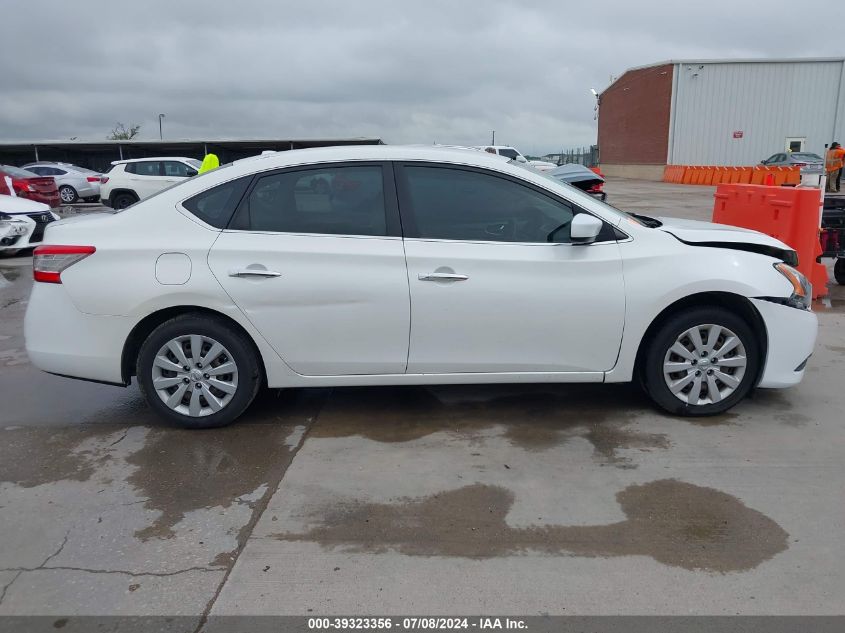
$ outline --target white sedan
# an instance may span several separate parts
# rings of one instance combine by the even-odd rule
[[[33,364],[51,373],[123,386],[135,377],[153,410],[186,428],[227,425],[243,413],[263,384],[275,388],[320,386],[535,382],[621,382],[639,379],[658,406],[678,415],[706,415],[724,412],[755,387],[786,387],[800,382],[818,332],[809,283],[795,268],[796,252],[772,237],[732,227],[628,215],[558,181],[491,154],[467,150],[392,146],[353,146],[291,151],[245,159],[184,182],[115,215],[53,224],[34,256],[34,285],[25,320],[26,346]],[[317,178],[334,184],[325,193],[310,186]]]
[[[13,255],[22,249],[34,246],[41,243],[46,226],[59,218],[48,205],[20,197],[0,194],[0,255]]]

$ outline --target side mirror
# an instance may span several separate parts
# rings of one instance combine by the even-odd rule
[[[578,213],[573,219],[570,225],[570,239],[573,244],[588,244],[594,242],[603,228],[603,222],[599,219],[587,213]]]
[[[198,173],[197,171],[192,169],[188,169],[187,172],[187,177],[192,177],[197,175]]]

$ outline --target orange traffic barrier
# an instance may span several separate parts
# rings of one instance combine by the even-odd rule
[[[663,182],[686,184],[716,185],[723,184],[765,184],[771,182],[774,186],[795,185],[800,184],[800,167],[778,167],[758,166],[750,167],[728,166],[693,166],[667,165],[664,169]]]
[[[776,187],[750,184],[724,184],[718,186],[715,196],[713,222],[756,230],[767,234],[787,244],[798,253],[799,263],[797,267],[813,284],[813,298],[826,295],[828,278],[826,267],[815,260],[822,253],[819,238],[819,210],[821,191],[813,188]]]

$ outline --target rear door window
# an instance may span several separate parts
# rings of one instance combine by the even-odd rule
[[[380,236],[387,236],[387,221],[382,167],[378,165],[328,167],[275,173],[259,178],[244,201],[230,228],[266,232]]]

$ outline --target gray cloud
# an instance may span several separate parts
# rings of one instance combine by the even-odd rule
[[[166,112],[165,135],[171,138],[295,137],[299,138],[377,136],[390,143],[485,144],[494,128],[498,140],[535,154],[595,142],[594,102],[589,87],[600,89],[628,67],[673,58],[839,56],[845,48],[835,33],[824,37],[801,25],[793,1],[683,3],[611,1],[600,3],[552,1],[460,0],[442,1],[325,0],[212,2],[146,0],[142,2],[5,0],[0,6],[0,140],[63,138],[103,139],[116,121],[142,123],[142,138],[157,137],[157,113]],[[840,0],[816,2],[813,13],[829,23],[841,23],[845,10]]]

